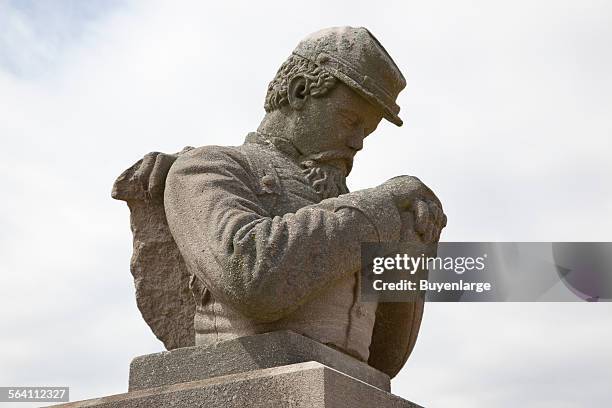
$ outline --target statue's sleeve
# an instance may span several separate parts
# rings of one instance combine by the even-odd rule
[[[360,242],[398,241],[399,237],[400,219],[391,198],[379,191],[363,190],[320,202],[281,216],[271,216],[262,200],[262,195],[257,186],[258,180],[245,156],[237,148],[209,146],[196,149],[180,157],[171,168],[167,179],[164,199],[167,219],[171,232],[190,271],[200,279],[216,299],[224,302],[248,317],[264,321],[276,320],[290,313],[332,282],[360,269]]]

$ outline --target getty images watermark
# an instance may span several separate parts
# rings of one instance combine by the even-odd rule
[[[388,282],[380,277],[372,282],[373,289],[377,291],[395,290],[426,291],[460,290],[481,292],[491,290],[492,286],[490,282],[465,282],[461,280],[457,282],[431,282],[421,274],[416,275],[419,270],[434,270],[450,272],[460,275],[470,271],[484,271],[487,254],[479,257],[452,257],[426,256],[422,253],[416,256],[412,256],[405,253],[392,256],[379,256],[374,258],[372,264],[372,272],[376,275],[381,275],[388,271],[403,271],[412,276],[419,275],[419,280],[403,279]]]
[[[361,292],[364,301],[400,302],[413,301],[418,297],[424,297],[428,301],[612,301],[612,243],[496,243],[479,242],[459,243],[455,242],[426,246],[408,243],[362,244]]]

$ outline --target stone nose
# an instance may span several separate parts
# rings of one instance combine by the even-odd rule
[[[363,135],[361,134],[356,134],[347,139],[347,146],[356,151],[362,150],[363,146]]]

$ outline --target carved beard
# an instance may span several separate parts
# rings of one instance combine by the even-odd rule
[[[348,193],[348,189],[346,185],[346,178],[343,171],[332,165],[317,161],[312,159],[309,159],[301,162],[301,167],[305,168],[302,171],[308,181],[314,189],[321,197],[323,199],[336,197],[342,194]]]

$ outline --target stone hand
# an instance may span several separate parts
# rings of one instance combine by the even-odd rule
[[[170,168],[178,156],[178,154],[168,154],[157,152],[152,152],[145,155],[136,169],[133,174],[133,181],[139,185],[147,194],[151,198],[158,198],[163,195],[166,178]]]
[[[408,176],[398,176],[387,181],[378,187],[390,192],[396,206],[401,215],[402,221],[403,238],[410,234],[406,231],[413,229],[419,236],[421,241],[425,243],[434,242],[438,240],[442,229],[446,226],[447,218],[443,211],[440,201],[430,189],[416,177]]]
[[[113,198],[126,201],[135,199],[154,200],[163,199],[166,178],[171,166],[179,155],[194,148],[187,147],[179,153],[168,154],[157,152],[152,152],[147,154],[141,159],[119,176],[114,184],[112,194]]]

